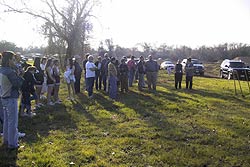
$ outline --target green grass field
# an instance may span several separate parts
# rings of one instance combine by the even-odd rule
[[[241,95],[238,87],[238,95],[234,95],[234,85],[232,81],[210,78],[194,77],[194,90],[175,90],[173,76],[167,76],[166,71],[161,71],[159,75],[157,93],[146,91],[138,92],[136,82],[128,94],[120,94],[118,101],[112,101],[103,91],[95,92],[94,99],[89,100],[85,92],[80,94],[74,102],[66,101],[67,91],[64,83],[61,88],[60,95],[64,103],[50,107],[45,107],[37,111],[37,116],[33,118],[20,118],[19,125],[19,130],[26,133],[25,137],[19,140],[21,148],[16,151],[9,151],[2,146],[0,150],[0,166],[45,167],[91,166],[96,167],[135,167],[199,166],[223,167],[240,166],[246,167],[250,165],[250,97],[247,82],[241,82],[245,98]]]

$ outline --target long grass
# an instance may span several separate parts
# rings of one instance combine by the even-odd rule
[[[241,82],[244,98],[239,91],[235,94],[233,81],[212,78],[194,77],[194,90],[185,90],[183,78],[183,89],[175,90],[173,76],[168,76],[165,71],[161,71],[158,78],[157,92],[151,92],[146,89],[142,92],[138,92],[136,82],[127,94],[119,94],[119,99],[115,101],[111,100],[104,91],[95,91],[94,99],[88,99],[85,91],[78,95],[75,101],[66,101],[67,91],[65,84],[61,86],[60,96],[63,100],[62,104],[51,107],[45,107],[37,111],[37,116],[33,118],[20,118],[19,125],[19,130],[26,133],[25,137],[20,140],[20,148],[16,151],[9,151],[4,147],[0,147],[0,166],[40,166],[63,167],[69,166],[120,167],[137,166],[141,167],[194,166],[249,166],[250,162],[250,97],[247,82]]]

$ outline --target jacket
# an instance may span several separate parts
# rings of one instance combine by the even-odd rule
[[[145,62],[144,61],[140,61],[137,65],[138,69],[138,72],[141,74],[145,74]]]
[[[1,67],[0,70],[0,97],[4,99],[7,98],[18,98],[19,96],[19,90],[21,87],[23,82],[23,78],[17,75],[17,74],[14,69],[13,69],[9,67]]]
[[[28,92],[32,94],[35,93],[35,89],[34,86],[36,83],[37,82],[34,78],[34,77],[31,72],[27,71],[26,73],[25,71],[23,78],[24,78],[24,82],[23,82],[21,90],[23,91],[21,92]]]

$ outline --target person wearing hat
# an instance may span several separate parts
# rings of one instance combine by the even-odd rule
[[[144,80],[145,70],[145,66],[144,57],[142,56],[140,56],[140,60],[138,64],[137,63],[138,71],[138,90],[141,91],[142,91],[142,89],[144,86]]]
[[[119,73],[121,88],[121,92],[123,93],[125,92],[123,91],[128,92],[128,67],[126,63],[126,59],[122,58],[124,59],[121,59],[121,63],[118,68],[119,69]]]
[[[18,76],[16,71],[15,70],[15,53],[10,51],[7,51],[2,53],[2,66],[0,69],[0,77],[1,93],[0,95],[3,107],[4,116],[3,133],[3,141],[4,145],[7,145],[9,149],[14,149],[18,148],[18,104],[19,90],[22,86],[23,80],[20,76]]]
[[[190,57],[189,59],[188,57],[187,62],[187,63],[185,67],[186,79],[186,89],[192,89],[193,82],[194,68],[193,64]]]
[[[153,89],[153,91],[156,91],[156,86],[157,78],[159,67],[158,63],[155,61],[153,59],[152,55],[149,55],[148,58],[149,59],[145,64],[145,68],[148,85],[148,89],[151,90]]]

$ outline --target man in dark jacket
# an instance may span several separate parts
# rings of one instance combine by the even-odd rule
[[[142,56],[140,56],[140,60],[138,64],[137,63],[138,73],[138,78],[139,76],[138,85],[138,90],[141,91],[142,91],[142,89],[144,86],[144,80],[145,70],[145,66],[144,57]]]
[[[189,58],[187,59],[187,63],[185,67],[186,77],[186,89],[192,89],[193,82],[194,68],[193,64],[191,60],[193,59]]]
[[[98,59],[95,63],[95,64],[97,68],[97,70],[95,72],[95,84],[96,90],[101,90],[102,84],[101,85],[102,80],[101,69],[102,66],[100,65],[102,65],[101,60],[101,56],[98,56]]]
[[[183,75],[182,65],[180,61],[180,60],[178,60],[176,65],[175,66],[175,87],[177,90],[178,86],[180,90],[181,88],[182,77]]]
[[[75,77],[75,84],[74,82],[75,91],[76,95],[78,93],[80,93],[80,82],[82,73],[82,69],[79,64],[80,57],[81,56],[77,55],[73,58],[75,58],[74,63],[75,69],[74,73]]]

